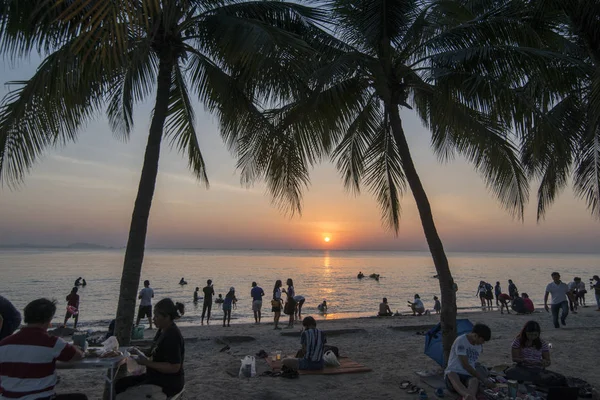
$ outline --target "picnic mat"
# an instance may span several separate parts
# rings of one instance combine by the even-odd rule
[[[341,357],[337,360],[341,363],[339,367],[333,367],[327,366],[322,370],[302,370],[298,371],[300,375],[328,375],[345,374],[367,372],[373,371],[371,369],[346,357]],[[276,372],[280,371],[282,365],[281,361],[273,360],[270,356],[264,359],[270,367]]]

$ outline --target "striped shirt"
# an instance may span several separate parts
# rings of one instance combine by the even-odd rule
[[[306,348],[304,359],[309,360],[315,362],[320,362],[322,359],[324,351],[324,346],[326,342],[325,334],[321,330],[314,328],[303,330],[301,337],[301,344]]]
[[[521,357],[526,364],[541,364],[542,360],[542,354],[545,352],[549,352],[549,348],[547,342],[541,339],[542,345],[539,350],[535,347],[521,347],[520,337],[516,337],[512,344],[512,349],[520,349]]]
[[[32,400],[50,397],[55,394],[54,388],[57,382],[55,367],[56,361],[69,361],[75,356],[76,352],[75,348],[59,338],[48,335],[46,331],[40,328],[25,327],[15,334],[6,338],[0,342],[0,399],[5,400],[9,399]]]

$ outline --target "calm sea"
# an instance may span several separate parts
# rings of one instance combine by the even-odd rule
[[[429,254],[417,252],[313,251],[147,250],[141,280],[149,279],[155,292],[155,300],[168,297],[186,304],[186,315],[181,324],[197,324],[200,319],[200,311],[192,302],[194,287],[203,287],[209,278],[213,280],[215,292],[225,294],[230,286],[235,286],[239,302],[231,317],[238,322],[252,321],[250,290],[251,281],[257,281],[270,299],[275,279],[293,278],[297,294],[306,296],[305,314],[315,313],[316,307],[323,299],[327,299],[330,313],[326,318],[338,318],[375,315],[382,297],[387,297],[392,309],[407,312],[406,302],[419,292],[427,308],[433,307],[433,296],[439,294],[438,280],[432,277],[436,273]],[[106,328],[116,309],[124,250],[104,250],[2,249],[0,253],[0,294],[11,300],[20,310],[31,300],[41,297],[56,298],[59,302],[59,310],[64,310],[66,303],[65,299],[77,277],[82,276],[87,280],[87,287],[80,289],[81,304],[80,326],[95,329]],[[460,289],[457,294],[459,308],[476,307],[480,301],[474,296],[479,280],[501,282],[503,290],[507,292],[507,279],[513,279],[521,292],[527,292],[536,304],[542,302],[545,286],[550,280],[550,273],[555,270],[561,272],[565,281],[571,281],[574,276],[581,276],[586,283],[591,276],[600,273],[600,255],[580,254],[525,254],[449,253],[450,266]],[[355,277],[360,270],[365,274],[376,273],[381,275],[379,282],[366,278],[360,281]],[[270,308],[265,300],[263,309],[267,319],[271,319]],[[222,312],[213,306],[214,317],[222,317]],[[189,285],[181,286],[177,283],[184,276]],[[60,311],[55,323],[65,314]]]

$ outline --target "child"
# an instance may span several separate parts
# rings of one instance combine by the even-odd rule
[[[217,299],[215,300],[215,304],[218,304],[220,308],[222,306],[220,305],[224,303],[224,298],[223,300],[222,294],[219,294]]]
[[[226,322],[227,320],[227,327],[230,327],[231,312],[233,304],[237,301],[237,300],[235,296],[235,289],[234,287],[230,287],[230,291],[226,294],[225,299],[222,306],[224,312],[223,321],[223,327],[225,327],[226,326]]]
[[[199,287],[196,287],[194,292],[193,295],[193,302],[196,303],[198,302],[199,298]]]
[[[470,333],[457,337],[452,346],[447,366],[445,372],[445,379],[446,387],[452,392],[457,393],[466,400],[476,400],[477,393],[480,382],[489,388],[495,387],[495,384],[487,379],[482,373],[475,369],[475,365],[482,350],[482,345],[491,339],[491,331],[489,327],[483,324],[476,324]]]
[[[436,314],[440,314],[441,308],[441,304],[437,296],[434,296],[433,298],[435,302],[434,307],[434,311],[435,309]]]
[[[327,304],[325,298],[322,303],[318,305],[318,309],[321,313],[326,314],[327,312]]]

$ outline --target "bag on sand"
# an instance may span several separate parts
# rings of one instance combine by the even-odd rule
[[[121,393],[116,396],[116,400],[145,400],[149,399],[156,400],[166,400],[167,396],[163,393],[162,388],[156,385],[139,385],[137,386],[131,387],[126,391]]]
[[[245,358],[241,360],[241,365],[239,373],[239,378],[248,378],[256,376],[256,372],[255,357],[253,356],[248,356],[250,355],[243,357]]]
[[[324,353],[323,358],[324,363],[326,366],[339,367],[340,365],[339,361],[337,359],[333,351],[329,350]]]

